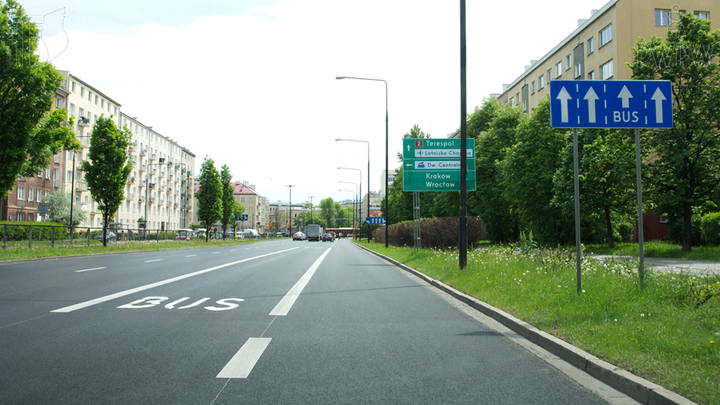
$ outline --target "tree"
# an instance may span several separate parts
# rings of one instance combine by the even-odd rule
[[[561,152],[565,144],[565,130],[551,128],[548,124],[550,120],[550,107],[549,96],[542,100],[529,119],[521,120],[517,128],[514,146],[508,148],[502,168],[504,194],[508,201],[516,208],[521,223],[529,228],[539,241],[545,243],[557,243],[562,241],[563,232],[562,223],[562,216],[553,202],[553,177],[559,166]]]
[[[39,57],[35,53],[39,40],[39,31],[19,3],[13,0],[7,0],[4,4],[0,3],[0,198],[4,198],[12,187],[20,174],[32,175],[51,164],[52,155],[59,153],[61,148],[74,149],[81,146],[68,126],[65,110],[61,110],[50,113],[55,96],[55,91],[60,87],[62,80],[61,76],[49,62],[39,62]]]
[[[42,201],[48,204],[48,221],[53,222],[60,223],[70,227],[70,210],[71,198],[70,194],[62,190],[60,190],[47,194]],[[76,226],[86,219],[86,213],[81,210],[81,206],[79,203],[75,203],[72,216],[73,216],[72,226]]]
[[[224,240],[226,231],[234,216],[236,209],[234,195],[234,187],[232,183],[232,176],[229,168],[226,164],[221,167],[220,179],[222,187],[222,211],[221,222],[223,233],[223,238]]]
[[[214,161],[206,156],[200,169],[199,186],[198,192],[196,196],[198,203],[198,218],[205,226],[209,230],[206,233],[206,242],[209,237],[210,229],[215,222],[221,219],[223,212],[223,204],[222,200],[223,192],[223,188],[220,175],[214,165]]]
[[[132,169],[132,164],[129,158],[129,148],[131,144],[132,136],[127,128],[120,130],[110,118],[102,116],[95,123],[91,135],[88,161],[83,161],[82,166],[85,173],[84,177],[93,199],[98,203],[103,219],[103,246],[107,245],[107,228],[109,221],[116,213],[124,199],[124,189]]]
[[[720,30],[712,30],[710,22],[681,12],[676,29],[668,30],[665,41],[655,36],[648,41],[641,38],[635,46],[633,62],[629,65],[633,72],[632,78],[640,80],[668,80],[672,82],[674,128],[652,132],[649,145],[656,158],[650,165],[650,188],[658,203],[661,211],[671,216],[678,215],[683,219],[683,252],[691,251],[693,209],[702,207],[714,193],[720,182],[720,54]]]
[[[504,192],[506,186],[500,167],[505,158],[506,150],[515,144],[516,128],[528,117],[518,108],[513,108],[507,105],[498,106],[492,101],[486,101],[486,105],[474,114],[485,114],[486,119],[492,117],[492,121],[486,125],[487,131],[478,134],[476,140],[476,191],[468,194],[468,214],[482,218],[486,225],[487,236],[491,241],[504,242],[517,239],[518,219],[515,207],[508,200]]]

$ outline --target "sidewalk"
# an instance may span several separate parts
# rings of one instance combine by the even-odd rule
[[[679,273],[681,272],[702,275],[711,274],[720,275],[720,262],[695,260],[663,258],[645,257],[645,265],[653,267],[661,271]],[[637,261],[640,259],[636,256],[622,256],[600,255],[590,255],[590,257],[597,258],[603,260],[632,260]]]

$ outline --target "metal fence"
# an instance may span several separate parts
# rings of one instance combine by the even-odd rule
[[[2,234],[2,249],[50,247],[85,246],[102,244],[102,228],[88,227],[75,227],[71,236],[69,228],[65,226],[39,224],[0,224],[0,230]],[[108,229],[108,243],[125,243],[134,241],[153,242],[176,240],[180,242],[195,239],[205,239],[205,234],[195,235],[188,235],[177,230],[131,228],[119,229]],[[209,239],[215,240],[232,239],[244,239],[240,235],[230,232],[224,235],[217,233],[211,233]],[[258,238],[262,239],[271,235],[261,234]]]

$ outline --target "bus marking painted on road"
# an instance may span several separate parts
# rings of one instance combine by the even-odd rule
[[[191,273],[157,282],[105,296],[51,311],[55,313],[67,313],[95,305],[109,301],[129,295],[156,287],[168,284],[185,279],[220,269],[242,263],[294,250],[299,248],[288,249],[261,255],[217,266]]]

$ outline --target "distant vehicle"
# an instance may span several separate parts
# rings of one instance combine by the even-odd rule
[[[198,238],[205,238],[205,234],[207,233],[207,229],[203,228],[198,228],[193,231],[194,236]]]
[[[175,238],[177,240],[189,240],[196,237],[192,229],[179,229]]]
[[[334,235],[330,233],[325,233],[322,238],[322,241],[334,241]]]
[[[109,242],[113,242],[117,241],[117,236],[114,232],[110,231],[107,231],[107,241]],[[101,232],[97,234],[94,238],[95,239],[101,241],[103,240],[103,233],[101,230]]]
[[[275,237],[280,238],[286,236],[281,232],[277,232],[275,235]]]
[[[319,225],[315,224],[309,224],[306,229],[307,239],[309,241],[320,241],[322,240],[322,236],[324,232],[323,228]]]
[[[243,234],[244,238],[249,239],[256,239],[260,237],[259,233],[254,229],[245,229],[243,232]]]
[[[293,241],[298,240],[305,240],[307,239],[306,235],[302,232],[300,231],[298,231],[293,234]]]

